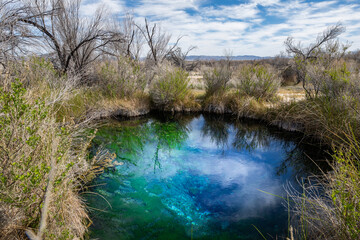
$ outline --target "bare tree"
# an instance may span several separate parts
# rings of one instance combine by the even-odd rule
[[[24,8],[17,6],[17,0],[5,0],[7,1],[0,0],[0,64],[5,68],[8,61],[12,59],[20,54],[25,52],[24,45],[30,43],[26,40],[31,37],[31,34],[27,28],[18,24],[18,20],[24,12]]]
[[[167,32],[162,32],[161,28],[156,24],[151,25],[147,20],[145,17],[145,26],[143,27],[137,25],[141,32],[144,37],[147,44],[150,49],[147,55],[147,60],[148,60],[152,61],[156,66],[164,60],[168,54],[176,49],[179,42],[182,37],[181,36],[177,38],[174,45],[169,47],[169,43],[171,39],[171,35],[166,33]]]
[[[26,12],[23,17],[17,20],[31,27],[34,34],[43,39],[42,43],[44,47],[55,53],[57,66],[61,71],[65,73],[71,70],[78,74],[83,74],[89,64],[97,59],[100,55],[100,48],[112,42],[118,41],[122,41],[122,35],[120,34],[104,30],[103,22],[104,18],[104,11],[98,8],[94,15],[91,19],[80,17],[80,6],[81,0],[23,0],[24,8]]]
[[[342,54],[339,54],[339,45],[338,41],[334,41],[339,35],[345,31],[345,27],[344,27],[339,23],[334,26],[330,27],[317,37],[316,41],[308,46],[307,47],[303,47],[300,42],[295,45],[294,40],[291,36],[285,42],[286,50],[290,55],[294,56],[294,63],[296,68],[298,81],[302,83],[303,87],[306,92],[306,94],[309,98],[316,97],[319,91],[320,85],[320,81],[317,81],[322,78],[321,74],[326,71],[322,71],[330,66],[333,59],[338,58],[342,56]],[[318,72],[317,74],[313,74],[313,76],[317,75],[318,79],[312,78],[308,76],[312,73]],[[344,53],[348,46],[344,46],[342,53]],[[325,48],[322,47],[325,45]]]
[[[190,46],[184,53],[180,47],[176,47],[175,49],[171,51],[167,54],[166,59],[173,63],[174,65],[186,70],[193,69],[197,66],[197,62],[192,62],[191,64],[187,64],[186,61],[186,59],[190,51],[191,51],[197,48],[194,46]]]
[[[138,60],[140,57],[141,51],[144,43],[144,39],[142,34],[140,30],[136,25],[132,15],[128,14],[127,14],[125,18],[123,19],[122,24],[122,31],[120,32],[124,33],[125,37],[124,45],[125,49],[125,55],[128,57]]]
[[[122,21],[115,19],[109,24],[112,32],[121,34],[123,37],[123,41],[114,41],[107,45],[103,49],[104,53],[116,57],[125,56],[132,59],[138,60],[140,57],[141,51],[144,44],[144,38],[140,30],[135,23],[132,15],[128,13],[123,19]]]

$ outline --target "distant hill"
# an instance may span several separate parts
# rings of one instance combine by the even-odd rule
[[[192,56],[187,56],[186,60],[190,61],[199,60],[219,60],[226,59],[226,57],[224,56],[214,56],[196,55],[190,55]],[[273,58],[271,57],[262,57],[251,55],[243,55],[239,56],[232,56],[231,59],[234,60],[253,60],[266,59]]]

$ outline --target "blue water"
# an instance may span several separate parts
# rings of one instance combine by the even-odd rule
[[[287,237],[288,221],[288,214],[282,197],[286,198],[284,185],[291,183],[296,186],[296,177],[305,176],[312,168],[304,153],[311,156],[318,150],[312,146],[310,151],[296,140],[298,136],[293,134],[285,134],[277,129],[272,129],[254,122],[238,121],[218,116],[200,116],[181,116],[173,118],[151,117],[143,119],[114,122],[100,129],[94,141],[94,148],[102,147],[116,154],[117,167],[108,170],[95,180],[92,194],[87,194],[87,200],[90,207],[93,224],[91,228],[90,238],[105,239],[263,239],[262,234],[268,239]]]

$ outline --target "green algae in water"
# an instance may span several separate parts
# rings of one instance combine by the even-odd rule
[[[90,213],[94,223],[91,228],[90,238],[106,239],[263,239],[253,226],[257,227],[264,234],[274,237],[287,236],[287,213],[281,199],[263,191],[285,197],[283,185],[294,180],[294,176],[304,175],[308,170],[301,145],[291,139],[295,136],[283,136],[277,130],[273,131],[262,125],[206,116],[192,117],[188,116],[175,120],[169,120],[150,118],[140,121],[125,121],[100,129],[94,141],[95,146],[102,145],[117,155],[116,161],[125,163],[114,169],[110,169],[95,180],[96,187],[91,190],[104,196],[111,205],[93,194],[86,197],[91,209],[101,209]]]

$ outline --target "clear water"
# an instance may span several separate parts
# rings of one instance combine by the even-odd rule
[[[114,122],[99,131],[94,141],[94,149],[101,145],[117,155],[118,166],[107,171],[94,181],[93,194],[87,194],[87,200],[90,207],[93,224],[91,228],[90,238],[107,239],[263,239],[258,230],[268,239],[287,236],[288,212],[281,197],[286,197],[284,185],[290,182],[296,186],[295,177],[302,177],[311,171],[312,165],[304,153],[316,159],[317,148],[301,144],[296,140],[298,136],[293,134],[285,134],[277,129],[267,127],[253,122],[241,121],[219,116],[212,117],[200,115],[196,116],[181,115],[172,118],[160,117],[152,117],[128,121]]]

